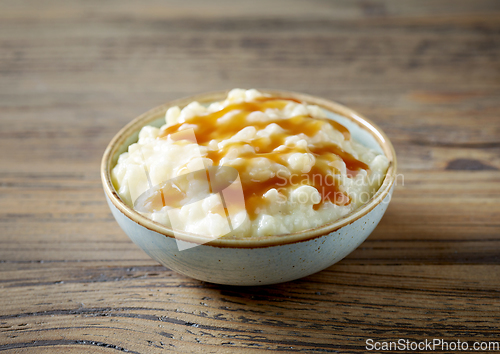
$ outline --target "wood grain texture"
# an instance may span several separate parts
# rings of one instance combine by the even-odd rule
[[[439,0],[397,1],[208,1],[70,1],[0,0],[0,351],[10,353],[181,352],[220,353],[267,351],[318,353],[364,353],[366,339],[384,341],[402,338],[417,341],[435,338],[468,341],[499,341],[500,297],[500,9],[499,1],[453,1]],[[235,87],[262,87],[293,90],[332,99],[356,109],[379,124],[393,141],[398,155],[400,178],[388,211],[370,238],[341,262],[317,274],[293,282],[271,286],[242,288],[215,285],[186,278],[155,263],[136,247],[117,226],[105,202],[99,175],[100,156],[111,137],[132,118],[152,107],[182,96]]]

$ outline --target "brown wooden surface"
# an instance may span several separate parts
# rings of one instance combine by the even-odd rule
[[[266,350],[288,352],[365,352],[365,339],[382,341],[404,339],[419,341],[433,338],[500,341],[500,4],[497,0],[451,1],[319,1],[78,1],[0,0],[0,352],[116,352],[122,350],[138,353],[172,351],[210,353]],[[119,228],[106,205],[99,176],[100,156],[111,137],[126,123],[149,108],[182,96],[235,87],[262,87],[292,90],[332,99],[356,109],[379,124],[391,138],[398,154],[400,178],[392,203],[379,226],[366,242],[341,262],[317,274],[289,283],[265,287],[239,288],[209,284],[181,276],[157,264],[136,247]]]

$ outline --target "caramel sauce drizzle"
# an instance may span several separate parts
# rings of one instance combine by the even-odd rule
[[[185,122],[176,124],[167,128],[160,133],[160,138],[167,138],[170,134],[179,132],[182,125],[186,124],[193,124],[197,142],[201,146],[207,146],[212,139],[228,139],[247,126],[253,126],[257,129],[262,129],[270,124],[275,123],[285,131],[279,134],[274,134],[268,138],[256,138],[249,142],[237,142],[228,144],[221,150],[208,150],[206,157],[213,161],[214,166],[219,164],[221,160],[232,147],[241,147],[248,144],[255,148],[255,153],[245,153],[239,156],[247,161],[254,158],[266,158],[281,164],[285,164],[289,153],[312,153],[317,161],[309,172],[296,174],[289,176],[275,176],[263,182],[241,179],[247,211],[251,219],[256,218],[263,203],[263,195],[271,189],[275,188],[288,198],[286,188],[291,185],[311,185],[317,189],[321,196],[321,203],[313,205],[317,211],[327,200],[338,205],[348,205],[351,201],[349,196],[340,190],[338,179],[333,176],[339,173],[331,164],[340,159],[344,160],[349,178],[355,176],[360,169],[369,170],[368,166],[332,142],[324,143],[320,146],[309,146],[305,148],[300,148],[296,146],[287,146],[275,152],[275,149],[285,144],[285,139],[290,135],[304,134],[309,137],[313,137],[321,128],[324,123],[329,124],[344,135],[346,140],[350,140],[350,132],[341,124],[329,119],[322,120],[308,115],[300,115],[285,119],[277,118],[261,122],[248,122],[246,118],[251,113],[257,111],[264,112],[268,109],[283,109],[290,101],[303,103],[293,98],[261,97],[252,102],[245,102],[230,104],[219,111],[189,118]],[[241,177],[245,171],[245,164],[231,166],[238,170]],[[233,114],[230,118],[226,119],[225,114]]]

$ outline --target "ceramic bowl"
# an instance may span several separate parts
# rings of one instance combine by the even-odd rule
[[[126,151],[129,145],[137,141],[140,129],[146,125],[160,126],[164,124],[165,111],[172,106],[183,107],[194,100],[204,104],[225,99],[227,91],[204,94],[173,101],[153,109],[136,118],[122,129],[111,141],[104,153],[101,166],[101,175],[106,198],[113,215],[120,226],[133,242],[141,248],[151,257],[166,267],[193,278],[213,283],[233,285],[263,285],[289,281],[309,275],[329,267],[342,259],[359,246],[370,234],[378,224],[387,208],[393,192],[396,175],[396,158],[394,149],[388,138],[374,123],[352,110],[335,102],[303,94],[280,91],[260,90],[271,95],[298,99],[322,107],[327,113],[328,119],[334,119],[348,128],[353,138],[364,145],[384,154],[388,159],[390,164],[383,183],[377,192],[367,203],[341,219],[316,228],[283,236],[245,239],[217,239],[207,242],[187,233],[175,234],[186,242],[201,244],[195,247],[179,251],[172,230],[141,215],[121,201],[111,182],[110,171],[115,165],[120,154]]]

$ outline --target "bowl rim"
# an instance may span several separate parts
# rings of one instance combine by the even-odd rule
[[[242,239],[216,238],[207,242],[207,238],[185,232],[177,232],[174,237],[173,230],[140,214],[125,204],[118,195],[112,183],[111,176],[111,162],[116,152],[132,134],[136,133],[144,126],[164,116],[168,108],[175,106],[183,107],[194,101],[204,104],[225,99],[230,90],[216,91],[186,97],[170,101],[154,108],[138,116],[121,129],[112,139],[104,151],[101,163],[101,178],[105,193],[111,203],[123,214],[132,221],[143,227],[168,237],[180,239],[186,241],[210,246],[226,248],[253,248],[268,247],[307,241],[332,233],[360,219],[384,201],[395,182],[396,178],[397,164],[395,151],[392,144],[386,135],[375,123],[353,110],[336,102],[306,94],[280,90],[258,89],[262,93],[283,98],[293,98],[309,104],[317,105],[326,110],[347,118],[372,135],[378,143],[389,161],[389,166],[382,184],[370,200],[349,214],[335,221],[324,224],[315,228],[284,235],[246,238]]]

